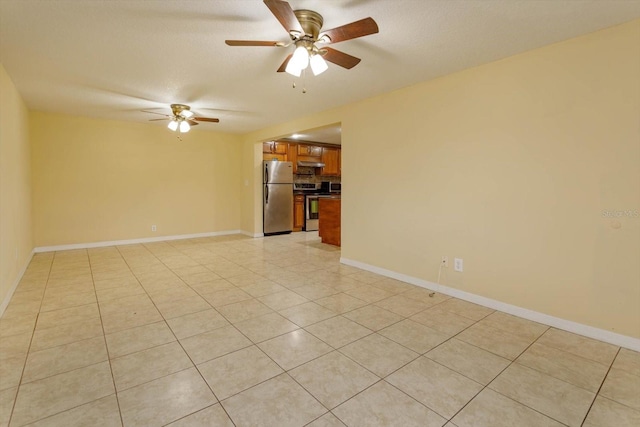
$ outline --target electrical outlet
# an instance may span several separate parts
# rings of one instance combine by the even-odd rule
[[[454,270],[458,272],[463,272],[463,259],[459,258],[454,258]]]
[[[156,225],[152,225],[151,227],[151,231],[154,232],[158,231],[157,230],[157,229]]]
[[[447,267],[449,266],[448,261],[448,257],[446,256],[442,256],[441,261],[441,265],[445,267]]]

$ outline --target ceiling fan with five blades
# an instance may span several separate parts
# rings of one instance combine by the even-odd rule
[[[288,55],[277,71],[281,72],[285,71],[295,76],[299,77],[302,71],[310,66],[315,76],[323,72],[328,68],[325,60],[350,70],[361,61],[361,59],[329,47],[318,47],[317,44],[327,44],[336,43],[378,33],[378,27],[375,21],[370,17],[328,30],[322,31],[323,18],[319,13],[309,10],[293,10],[288,2],[279,0],[264,0],[265,4],[289,34],[292,42],[286,43],[275,41],[258,41],[226,40],[226,44],[230,46],[249,46],[286,47],[294,44],[296,48],[293,54]]]
[[[218,123],[220,119],[214,118],[196,116],[191,110],[190,106],[182,104],[170,104],[172,114],[165,114],[147,110],[142,110],[145,112],[165,116],[164,118],[150,119],[150,121],[155,121],[170,120],[170,121],[167,127],[173,131],[178,131],[181,133],[185,133],[189,131],[191,126],[194,126],[200,124],[197,122],[209,122]]]

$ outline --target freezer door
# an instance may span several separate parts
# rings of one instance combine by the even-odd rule
[[[268,161],[263,161],[263,183],[271,183],[269,184],[278,183],[293,183],[293,166],[292,162]]]
[[[293,227],[293,191],[292,184],[265,184],[263,197],[264,211],[264,218],[263,222],[264,234],[288,232],[292,231]]]

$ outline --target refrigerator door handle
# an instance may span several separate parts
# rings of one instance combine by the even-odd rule
[[[269,186],[267,185],[265,185],[265,204],[268,204],[269,200],[268,202],[269,196]]]
[[[263,166],[265,167],[264,172],[264,180],[265,184],[269,182],[268,169],[268,165],[266,164]]]

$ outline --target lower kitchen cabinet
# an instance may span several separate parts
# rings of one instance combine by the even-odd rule
[[[302,231],[304,224],[305,218],[304,207],[305,199],[304,195],[294,195],[293,216],[294,221],[293,222],[293,231]]]
[[[321,239],[322,243],[333,244],[331,245],[341,246],[341,198],[319,198],[319,236]]]

